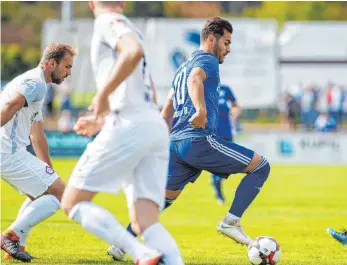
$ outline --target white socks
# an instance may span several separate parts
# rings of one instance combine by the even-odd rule
[[[60,207],[60,202],[55,196],[51,195],[45,195],[41,197],[30,203],[28,201],[26,207],[22,206],[19,215],[12,225],[8,228],[13,230],[17,236],[22,237],[29,232],[31,228],[49,217],[55,213]],[[25,240],[26,242],[26,237]]]
[[[29,197],[26,197],[25,201],[24,201],[19,210],[17,216],[17,218],[22,214],[27,207],[28,206],[33,202]]]
[[[240,217],[234,215],[228,212],[228,213],[225,217],[223,221],[223,222],[227,224],[235,221],[240,221]]]
[[[172,265],[184,265],[179,249],[175,241],[168,231],[159,223],[155,223],[149,227],[143,232],[142,237],[145,242],[151,247],[159,251],[164,254],[164,258],[165,264]]]
[[[27,197],[25,201],[23,203],[18,213],[17,218],[18,219],[19,217],[24,211],[33,201],[28,197]],[[25,231],[20,238],[20,246],[26,246],[26,242],[30,231],[31,231],[32,228],[29,228],[28,231]]]
[[[110,212],[103,208],[91,202],[84,201],[77,204],[72,208],[68,216],[82,225],[84,229],[102,239],[112,245],[115,245],[127,252],[131,258],[135,261],[139,258],[143,257],[145,253],[154,252],[131,235],[126,230],[115,218]]]

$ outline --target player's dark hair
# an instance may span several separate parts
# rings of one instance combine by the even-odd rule
[[[40,63],[43,63],[48,61],[51,59],[53,59],[59,64],[64,56],[68,53],[72,56],[75,56],[76,54],[76,49],[69,45],[65,44],[53,43],[46,47],[43,53]]]
[[[226,20],[222,19],[218,17],[215,17],[215,18],[208,20],[204,26],[201,33],[201,38],[202,40],[206,40],[210,34],[214,35],[217,39],[224,35],[224,29],[232,34],[233,30],[233,28],[230,22]]]

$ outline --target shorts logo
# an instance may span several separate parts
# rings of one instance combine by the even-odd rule
[[[50,166],[46,166],[46,173],[50,174],[51,175],[55,173],[55,172]]]

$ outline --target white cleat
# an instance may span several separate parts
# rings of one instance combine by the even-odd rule
[[[111,256],[112,257],[114,261],[125,261],[126,259],[126,253],[121,249],[113,245],[109,247],[107,251],[107,254]]]
[[[224,235],[243,245],[248,245],[251,243],[252,239],[244,232],[239,220],[233,220],[228,223],[226,223],[223,221],[217,226],[217,230]]]

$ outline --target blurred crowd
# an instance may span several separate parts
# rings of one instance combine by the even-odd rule
[[[340,130],[342,127],[344,117],[347,113],[347,86],[330,82],[323,86],[319,86],[312,84],[305,85],[301,83],[289,86],[283,94],[279,102],[278,107],[281,118],[281,122],[291,130],[296,130],[302,128],[308,131],[313,130],[323,132],[334,132]]]
[[[72,103],[72,90],[69,84],[69,80],[65,80],[62,84],[58,85],[51,83],[47,84],[47,93],[44,101],[43,108],[43,112],[46,122],[54,121],[55,126],[53,124],[52,129],[58,129],[58,131],[65,133],[73,131],[73,127],[75,123],[76,119],[76,109]],[[59,108],[57,110],[54,106],[54,103],[56,100],[57,95],[60,95],[58,100],[59,104]],[[55,123],[56,119],[58,123]]]
[[[281,96],[277,106],[280,116],[280,121],[282,126],[291,131],[300,130],[326,132],[335,132],[343,129],[343,121],[347,121],[347,86],[330,82],[323,86],[319,86],[312,84],[305,84],[301,83],[288,86]],[[73,131],[73,127],[78,117],[85,115],[86,108],[79,108],[73,105],[72,100],[72,89],[68,79],[59,85],[49,83],[47,89],[47,93],[44,102],[43,111],[45,119],[45,126],[48,131],[58,131],[64,133],[68,133]],[[241,131],[240,120],[237,127]],[[1,88],[7,83],[3,82]]]

